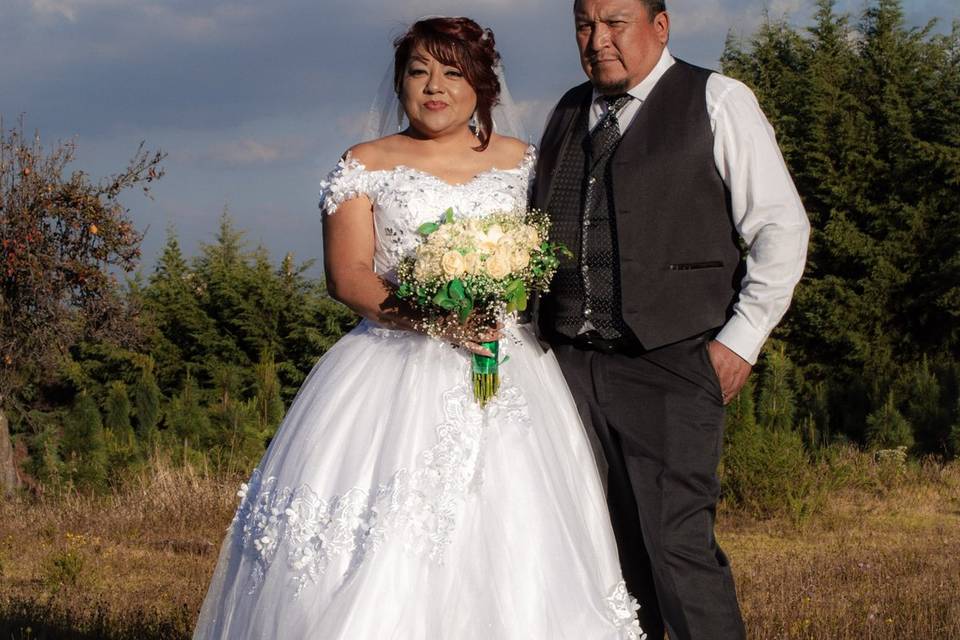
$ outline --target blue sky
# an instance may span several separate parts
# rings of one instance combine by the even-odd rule
[[[27,130],[38,130],[43,140],[76,139],[79,166],[96,177],[121,169],[142,140],[169,153],[166,177],[156,186],[153,202],[132,191],[124,199],[138,227],[146,230],[143,270],[150,273],[167,225],[173,222],[188,253],[212,238],[220,212],[227,207],[252,244],[263,243],[277,259],[289,250],[300,260],[320,256],[321,231],[317,205],[318,183],[346,147],[357,139],[363,117],[390,62],[392,39],[417,17],[433,14],[468,15],[494,30],[511,91],[533,133],[538,133],[548,109],[566,88],[582,81],[573,38],[571,5],[565,0],[349,0],[0,0],[0,111],[8,128],[23,113]],[[672,16],[671,51],[680,58],[714,68],[729,29],[749,37],[765,10],[805,25],[812,2],[797,0],[667,0]],[[957,0],[905,0],[904,6],[909,24],[923,24],[933,16],[941,18],[940,31],[960,17]],[[840,0],[840,10],[858,12],[864,0]]]

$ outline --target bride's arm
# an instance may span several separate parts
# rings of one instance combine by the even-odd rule
[[[324,266],[328,291],[330,295],[364,318],[393,329],[415,330],[418,318],[415,312],[396,298],[393,287],[373,271],[375,244],[373,216],[370,200],[363,196],[342,202],[334,214],[323,216]]]

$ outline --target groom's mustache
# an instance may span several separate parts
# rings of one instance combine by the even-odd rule
[[[587,58],[590,63],[593,64],[600,62],[620,61],[620,58],[616,56],[611,57],[607,56],[588,56]]]

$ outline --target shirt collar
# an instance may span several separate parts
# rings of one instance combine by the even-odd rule
[[[647,76],[638,84],[627,91],[628,95],[642,102],[647,98],[654,87],[667,70],[675,63],[675,60],[669,51],[668,47],[664,47],[661,57],[655,66]],[[594,88],[593,95],[593,110],[597,116],[602,116],[606,109],[606,105],[604,101],[600,100],[601,94]]]

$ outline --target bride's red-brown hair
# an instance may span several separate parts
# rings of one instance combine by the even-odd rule
[[[433,17],[420,20],[413,24],[407,32],[395,40],[394,86],[397,94],[401,92],[405,70],[411,56],[417,48],[422,48],[442,64],[456,67],[475,91],[477,98],[476,116],[479,124],[478,136],[480,144],[477,150],[482,151],[487,148],[492,130],[492,110],[498,103],[501,89],[496,70],[500,57],[495,48],[494,36],[491,30],[481,27],[473,20],[463,17]]]

